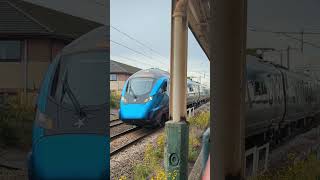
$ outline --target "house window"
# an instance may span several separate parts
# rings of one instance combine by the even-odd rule
[[[17,40],[0,40],[0,62],[16,62],[21,61],[21,42]]]
[[[117,75],[115,74],[110,74],[110,81],[117,81]]]

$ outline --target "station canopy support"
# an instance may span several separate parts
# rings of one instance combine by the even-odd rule
[[[171,52],[170,83],[170,117],[171,117],[170,121],[166,122],[165,129],[167,140],[165,145],[164,156],[165,167],[167,178],[168,180],[172,179],[179,180],[186,180],[188,176],[188,143],[189,127],[186,118],[186,97],[187,75],[187,56],[188,34],[188,22],[187,18],[188,0],[180,0],[178,1],[173,1],[172,28],[172,34],[171,38],[172,48]]]
[[[211,0],[210,9],[212,18],[210,24],[210,67],[212,75],[211,82],[211,96],[210,100],[212,132],[213,136],[211,147],[213,150],[211,157],[213,171],[212,175],[214,180],[243,179],[244,175],[244,157],[245,145],[244,141],[245,133],[245,109],[246,75],[246,62],[245,58],[246,38],[247,4],[246,0],[241,0],[237,1],[231,0]]]

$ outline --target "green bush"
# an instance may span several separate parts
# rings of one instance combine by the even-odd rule
[[[192,131],[190,131],[189,136],[189,152],[188,157],[189,161],[194,161],[192,162],[196,161],[197,158],[200,152],[201,146],[200,148],[201,144],[199,138],[197,137],[196,136]]]
[[[120,100],[121,95],[118,93],[114,91],[113,90],[110,94],[110,107],[114,109],[118,109],[119,108]]]
[[[18,134],[17,134],[15,126],[9,121],[12,120],[7,117],[0,117],[0,145],[7,145],[11,146],[16,144],[19,141]]]
[[[31,145],[32,131],[32,125],[35,115],[34,107],[30,104],[25,104],[20,102],[19,96],[15,96],[7,98],[5,106],[0,110],[0,144],[4,145],[11,146],[27,147]]]

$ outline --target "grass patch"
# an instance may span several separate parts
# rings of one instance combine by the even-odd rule
[[[34,108],[30,103],[28,104],[20,103],[20,99],[19,96],[14,96],[8,98],[5,105],[0,110],[0,144],[8,146],[28,147],[31,145],[32,133],[32,124],[34,120],[35,114]]]
[[[210,123],[210,112],[203,112],[199,113],[199,114],[188,119],[188,123],[189,122],[191,127],[194,126],[196,127],[204,130],[205,129],[208,127],[209,127]]]
[[[249,180],[313,180],[320,179],[320,160],[317,159],[315,153],[311,153],[306,159],[297,161],[295,163],[294,160],[295,156],[291,154],[288,158],[288,166],[284,167],[280,169],[275,172],[268,172],[262,175],[260,175],[256,177],[249,178]]]
[[[164,150],[165,145],[166,137],[164,133],[163,133],[157,137],[156,142],[157,143],[151,144],[151,143],[147,145],[145,150],[143,162],[139,163],[134,166],[134,179],[141,180],[145,179],[162,180],[166,180],[166,174],[163,166]],[[200,137],[195,133],[192,129],[189,133],[189,149],[188,160],[193,162],[196,161],[201,149]],[[124,176],[119,179],[123,180],[127,179]],[[175,176],[174,174],[171,176]]]
[[[114,109],[118,109],[120,104],[120,102],[121,94],[115,91],[111,91],[110,96],[110,107]]]
[[[192,131],[190,131],[189,136],[189,149],[188,160],[194,162],[195,162],[199,154],[201,149],[201,145],[199,137],[197,137],[195,133]]]
[[[134,179],[145,179],[149,178],[154,179],[164,179],[165,177],[165,172],[162,163],[164,152],[164,148],[165,140],[166,138],[164,133],[163,133],[157,137],[155,146],[150,143],[148,144],[147,145],[145,150],[143,162],[138,164],[134,167]]]

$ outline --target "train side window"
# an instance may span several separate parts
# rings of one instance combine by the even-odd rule
[[[266,85],[263,81],[261,84],[262,84],[261,88],[262,86],[262,90],[261,94],[267,94],[267,90]]]
[[[256,81],[254,85],[255,92],[254,90],[254,92],[255,96],[260,95],[260,83]]]
[[[163,91],[163,92],[167,92],[167,81],[165,81],[162,87]]]
[[[189,92],[193,92],[193,88],[191,84],[189,87]]]

